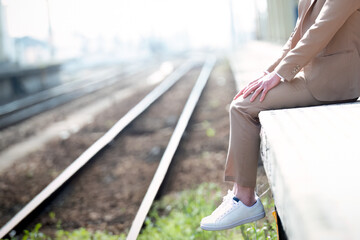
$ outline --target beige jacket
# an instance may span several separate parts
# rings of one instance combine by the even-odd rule
[[[360,0],[299,0],[299,17],[294,31],[285,45],[281,57],[266,70],[270,72],[275,71],[288,81],[291,81],[299,71],[303,70],[307,84],[314,97],[321,101],[332,101],[350,99],[356,98],[360,96]]]

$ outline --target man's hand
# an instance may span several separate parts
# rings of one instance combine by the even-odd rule
[[[238,98],[239,96],[243,95],[243,98],[245,98],[251,94],[253,93],[252,97],[251,98],[250,100],[252,103],[261,92],[260,102],[262,102],[265,98],[266,94],[273,88],[277,86],[281,81],[281,79],[276,73],[272,72],[272,73],[265,75],[262,77],[258,79],[251,82],[244,88],[235,96],[234,100]]]
[[[247,87],[243,88],[234,98],[233,100],[235,100],[239,97],[244,94],[244,93],[247,88],[248,87],[253,84],[257,82],[258,80],[267,75],[267,74],[265,71],[262,76],[253,81],[249,83]]]

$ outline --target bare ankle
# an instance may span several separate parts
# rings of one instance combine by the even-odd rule
[[[240,184],[235,183],[234,186],[233,191],[234,189],[234,195],[244,204],[248,206],[251,206],[255,204],[256,202],[254,188],[249,187],[245,187],[238,185]]]

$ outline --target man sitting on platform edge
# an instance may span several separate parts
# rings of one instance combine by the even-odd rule
[[[265,213],[262,203],[255,193],[257,166],[260,149],[260,125],[258,115],[260,111],[288,108],[309,106],[356,101],[360,94],[360,0],[299,0],[299,16],[294,31],[285,45],[281,55],[264,73],[261,77],[251,82],[236,95],[230,106],[230,134],[228,154],[225,169],[225,181],[235,182],[233,188],[224,198],[220,206],[209,216],[202,219],[201,228],[205,230],[222,230],[231,228],[263,218]]]

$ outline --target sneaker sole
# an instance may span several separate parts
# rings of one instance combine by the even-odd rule
[[[262,213],[257,215],[250,218],[244,219],[236,222],[229,225],[222,226],[216,227],[210,227],[201,225],[200,227],[204,230],[209,231],[216,231],[230,229],[244,224],[256,221],[261,219],[265,217],[265,212]]]

